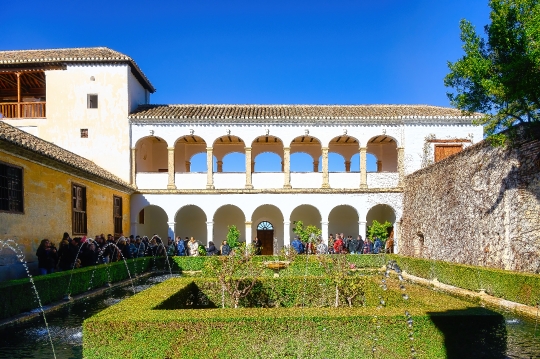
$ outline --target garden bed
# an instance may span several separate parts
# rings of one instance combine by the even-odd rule
[[[83,322],[84,356],[95,358],[121,357],[132,358],[322,358],[334,357],[347,358],[372,357],[374,350],[376,358],[410,358],[412,348],[419,358],[444,358],[448,357],[503,358],[505,350],[505,328],[502,316],[485,308],[480,308],[471,303],[432,291],[420,286],[408,285],[405,292],[399,287],[402,283],[395,279],[387,279],[388,290],[381,289],[381,276],[354,276],[349,280],[362,282],[363,293],[350,308],[346,301],[340,300],[338,308],[334,307],[335,292],[331,278],[319,277],[260,278],[250,295],[240,302],[241,308],[231,309],[232,302],[216,280],[200,278],[174,278],[127,299],[121,305],[110,308]],[[408,327],[407,319],[413,319],[412,329]],[[403,299],[404,292],[409,296],[408,300]],[[385,305],[380,305],[381,298]]]

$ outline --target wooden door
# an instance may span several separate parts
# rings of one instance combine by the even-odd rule
[[[453,145],[435,145],[435,162],[437,162],[442,160],[452,155],[461,151],[462,149],[462,145],[455,145],[451,144]]]
[[[273,255],[273,237],[274,231],[273,229],[271,230],[257,230],[257,238],[261,241],[262,247],[261,254],[264,255]]]

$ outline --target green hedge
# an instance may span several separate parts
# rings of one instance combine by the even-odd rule
[[[412,344],[419,358],[472,357],[479,358],[504,358],[504,322],[503,317],[484,308],[470,308],[472,304],[417,286],[407,287],[407,293],[417,298],[405,308],[396,306],[377,309],[378,300],[360,307],[322,308],[295,307],[285,308],[195,309],[163,309],[171,302],[187,300],[192,292],[202,288],[210,298],[220,294],[206,287],[213,280],[201,278],[173,278],[123,301],[121,305],[115,305],[86,320],[83,325],[83,356],[91,358],[108,358],[112,357],[135,358],[325,358],[333,357],[348,358],[374,357],[379,358],[410,358]],[[292,285],[297,293],[303,288],[312,290],[326,278],[291,277],[278,279],[262,278],[263,286],[275,290],[271,283],[283,282],[280,290]],[[404,314],[405,310],[411,313],[413,321],[413,341],[409,337],[409,331]],[[400,291],[394,278],[391,288],[380,295],[393,291],[396,296]],[[379,278],[366,279],[376,284]]]
[[[294,257],[296,258],[287,268],[280,271],[279,276],[300,276],[305,274],[310,275],[325,275],[324,268],[321,267],[315,255],[302,255]],[[211,257],[196,257],[174,256],[169,258],[173,270],[188,271],[202,271],[202,276],[208,276],[209,272],[206,271],[205,264]],[[347,255],[349,262],[354,264],[358,268],[379,268],[387,263],[387,259],[385,255]],[[283,256],[254,256],[253,261],[262,262],[279,260],[281,261],[286,260]],[[274,270],[266,269],[263,275],[273,276]]]
[[[92,289],[101,287],[108,283],[113,283],[129,278],[124,261],[107,264],[81,268],[70,271],[64,271],[46,275],[34,276],[33,279],[42,305],[61,300],[68,294],[73,295],[79,294]],[[37,308],[38,302],[33,288],[29,278],[0,282],[0,318],[7,318]],[[149,267],[155,264],[154,259],[149,257],[126,260],[131,276],[148,271]]]
[[[403,270],[412,275],[428,279],[436,279],[440,282],[476,292],[483,290],[489,295],[532,306],[536,306],[540,301],[540,275],[502,270],[483,267],[465,265],[442,261],[414,258],[395,255],[388,257],[395,260]]]

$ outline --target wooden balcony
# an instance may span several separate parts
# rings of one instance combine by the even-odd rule
[[[4,103],[0,103],[0,118],[14,119],[27,118],[46,118],[46,102],[6,102]]]

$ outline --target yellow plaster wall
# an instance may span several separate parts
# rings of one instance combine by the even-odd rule
[[[0,212],[0,239],[15,239],[23,249],[28,262],[36,261],[35,253],[42,238],[47,238],[58,246],[60,240],[64,232],[68,232],[73,238],[71,215],[71,186],[73,182],[86,187],[87,207],[87,223],[88,235],[104,234],[113,233],[114,228],[113,219],[113,195],[122,197],[123,213],[123,230],[126,235],[130,233],[129,213],[130,209],[130,195],[122,192],[39,164],[4,152],[0,151],[0,161],[23,168],[24,198],[24,214],[19,214]]]

